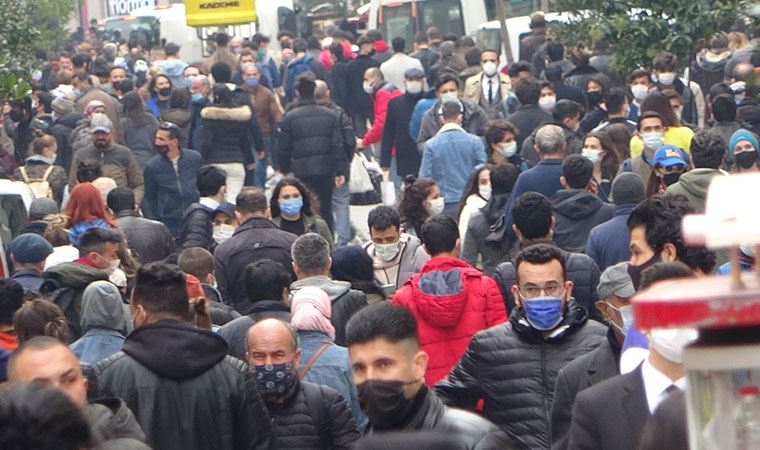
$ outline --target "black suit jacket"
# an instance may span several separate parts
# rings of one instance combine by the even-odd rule
[[[551,413],[552,435],[552,450],[565,450],[568,446],[568,433],[570,428],[572,408],[578,394],[588,388],[596,385],[619,374],[618,362],[607,337],[605,337],[603,343],[596,349],[574,360],[559,371],[557,379]]]
[[[572,410],[572,420],[569,436],[569,450],[636,450],[645,424],[650,415],[640,365],[632,372],[609,379],[578,394]]]

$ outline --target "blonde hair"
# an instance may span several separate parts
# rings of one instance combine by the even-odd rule
[[[47,134],[41,130],[35,128],[34,132],[35,136],[29,147],[28,152],[29,156],[36,155],[41,155],[44,150],[51,147],[57,146],[56,139],[51,135]]]

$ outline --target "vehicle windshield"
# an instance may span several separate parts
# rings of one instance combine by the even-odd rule
[[[410,20],[413,14],[411,2],[391,4],[383,6],[381,30],[384,36],[393,37],[400,36],[405,38],[410,47],[415,32],[425,30],[431,26],[436,26],[445,34],[450,33],[459,36],[464,35],[464,24],[460,0],[429,0],[416,2],[417,14],[417,21]]]
[[[110,37],[114,37],[114,34],[119,34],[121,38],[143,42],[149,45],[154,44],[160,27],[158,18],[152,17],[122,17],[107,20],[105,25],[106,31]]]

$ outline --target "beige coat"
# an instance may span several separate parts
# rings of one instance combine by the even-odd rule
[[[479,72],[479,73],[467,79],[465,85],[463,98],[479,105],[483,92],[482,82],[483,72]],[[508,75],[499,73],[501,97],[504,101],[511,90],[511,81]]]

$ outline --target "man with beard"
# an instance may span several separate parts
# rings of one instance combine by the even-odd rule
[[[101,161],[103,176],[113,179],[119,187],[127,187],[133,190],[138,203],[142,200],[144,189],[143,173],[133,153],[129,148],[113,142],[113,123],[106,115],[96,113],[91,117],[90,130],[92,138],[92,144],[77,151],[72,162],[69,180],[70,187],[76,184],[76,169],[81,161]]]

